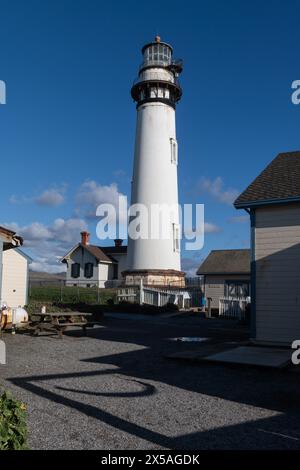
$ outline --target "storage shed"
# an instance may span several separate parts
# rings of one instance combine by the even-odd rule
[[[29,263],[33,260],[18,248],[14,248],[3,252],[2,262],[3,264],[2,289],[2,299],[9,307],[16,308],[19,306],[23,307],[24,305],[28,304],[28,281]]]
[[[237,209],[244,209],[250,214],[251,224],[251,335],[256,342],[269,344],[290,345],[294,339],[300,339],[300,151],[279,154],[248,187],[237,199],[234,204]]]
[[[212,250],[197,270],[197,275],[203,276],[204,294],[207,302],[211,298],[210,305],[213,313],[219,311],[219,303],[222,298],[247,298],[250,294],[250,249],[230,249],[228,250]]]

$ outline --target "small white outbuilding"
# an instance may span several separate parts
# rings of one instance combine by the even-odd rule
[[[29,270],[29,265],[32,259],[18,248],[13,248],[3,252],[2,257],[2,301],[12,308],[22,307],[28,303]]]

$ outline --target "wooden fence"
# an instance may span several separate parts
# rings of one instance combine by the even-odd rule
[[[247,299],[243,298],[226,298],[224,297],[219,299],[219,316],[229,317],[230,318],[234,318],[242,320],[245,319],[246,309],[247,303],[248,303]]]

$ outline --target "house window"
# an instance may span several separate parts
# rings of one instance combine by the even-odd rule
[[[172,163],[177,165],[178,161],[178,145],[176,139],[172,138],[170,138],[171,154],[171,161]]]
[[[175,253],[180,251],[180,226],[177,224],[173,224],[173,245]]]
[[[93,275],[93,267],[94,269],[93,263],[89,262],[87,263],[85,263],[84,274],[85,277],[87,278],[91,278]]]
[[[78,263],[73,263],[71,267],[71,277],[76,278],[78,278],[80,275],[80,264]]]
[[[113,279],[118,279],[118,264],[114,264],[113,267]]]
[[[249,283],[242,281],[225,281],[225,296],[228,297],[240,298],[244,298],[249,296]]]

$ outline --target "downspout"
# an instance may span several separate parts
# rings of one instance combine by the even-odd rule
[[[251,306],[250,329],[251,340],[256,340],[256,264],[255,241],[255,236],[256,214],[255,209],[251,209],[250,211],[246,211],[250,214],[251,228]]]

